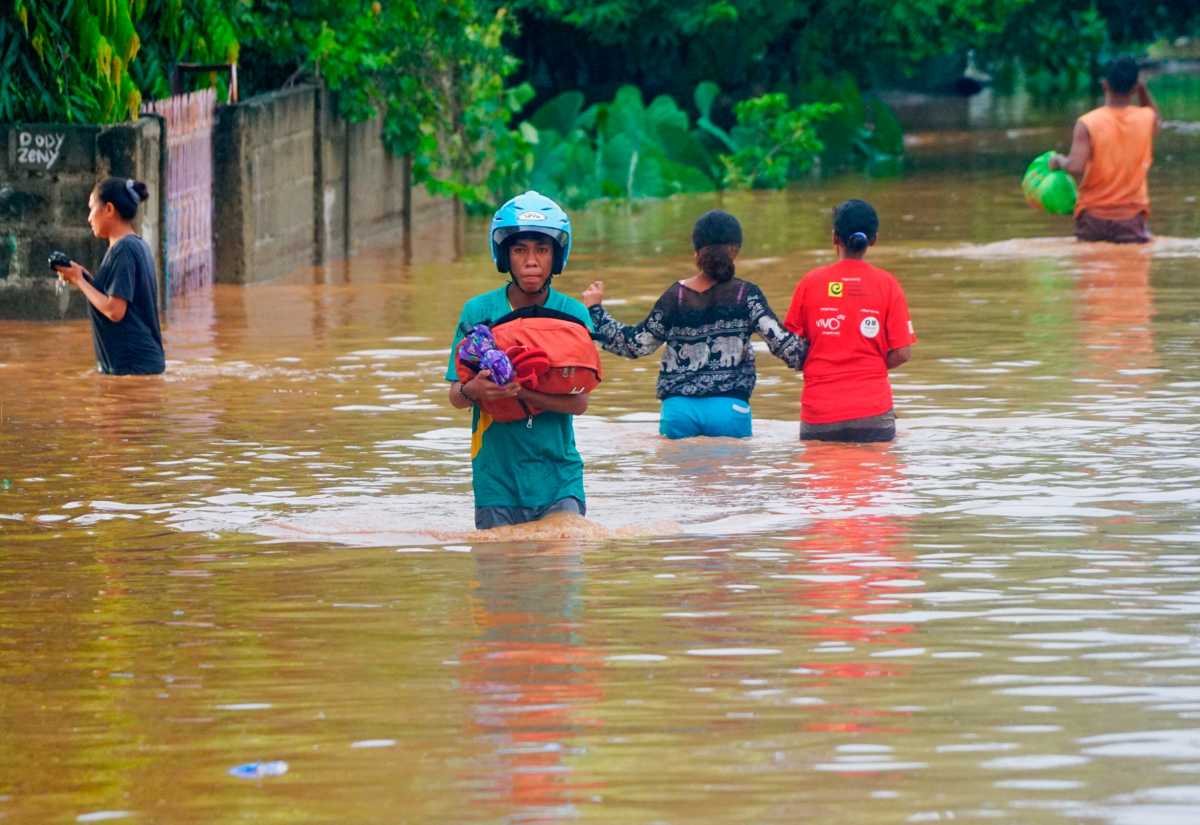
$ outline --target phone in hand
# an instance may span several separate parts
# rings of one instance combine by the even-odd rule
[[[51,270],[56,271],[61,268],[65,268],[71,266],[71,259],[64,253],[60,251],[52,251],[48,257],[48,263]],[[67,286],[64,280],[60,276],[55,284],[55,292],[61,299],[67,291]]]

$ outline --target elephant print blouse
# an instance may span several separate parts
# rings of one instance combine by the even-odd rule
[[[678,282],[669,287],[657,301],[646,319],[635,326],[621,324],[599,304],[589,308],[595,328],[593,337],[605,350],[631,359],[651,354],[665,343],[657,386],[657,398],[726,396],[749,400],[756,382],[755,358],[750,336],[757,331],[771,352],[797,371],[802,368],[808,351],[808,341],[786,330],[776,317],[759,286],[736,277],[700,293]]]

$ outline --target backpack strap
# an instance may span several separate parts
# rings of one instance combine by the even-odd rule
[[[587,324],[579,318],[568,313],[538,305],[519,308],[512,311],[488,325],[493,328],[515,320],[527,318],[545,318],[571,322],[575,323],[586,328]]]

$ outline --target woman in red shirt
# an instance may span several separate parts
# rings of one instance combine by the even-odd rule
[[[789,330],[810,340],[810,350],[804,368],[804,387],[801,402],[801,439],[854,442],[891,441],[895,435],[895,418],[888,371],[908,361],[916,338],[903,291],[893,275],[862,260],[868,248],[876,242],[879,220],[873,206],[855,198],[836,207],[833,216],[833,240],[839,261],[808,272],[797,285],[784,323]]]

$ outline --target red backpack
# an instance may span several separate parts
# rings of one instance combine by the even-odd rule
[[[517,381],[525,388],[552,395],[567,395],[591,392],[602,380],[599,353],[584,322],[570,314],[539,306],[530,306],[516,310],[489,324],[497,347],[507,353],[514,366]],[[481,405],[498,422],[511,422],[540,414],[544,410],[515,398],[510,398]],[[465,383],[475,376],[477,370],[462,360],[460,351],[457,361],[458,381]]]

